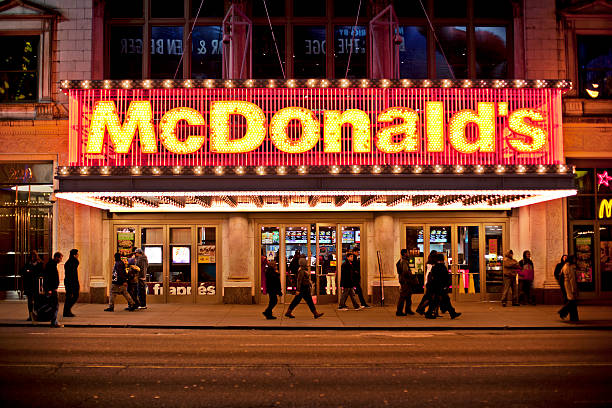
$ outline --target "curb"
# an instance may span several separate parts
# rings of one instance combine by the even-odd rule
[[[564,326],[436,326],[432,327],[416,326],[413,327],[409,326],[400,327],[396,326],[362,326],[364,327],[352,326],[348,327],[344,326],[261,326],[243,325],[239,326],[225,325],[204,325],[200,326],[192,325],[165,325],[119,324],[69,324],[64,323],[64,328],[121,328],[144,329],[157,329],[176,330],[180,329],[189,330],[225,330],[236,331],[249,330],[272,331],[381,331],[501,331],[540,331],[563,330],[582,330],[605,331],[612,331],[612,326],[600,325],[586,326],[571,324]],[[41,322],[41,324],[35,325],[24,323],[0,323],[0,327],[25,327],[40,328],[49,327],[48,322]]]

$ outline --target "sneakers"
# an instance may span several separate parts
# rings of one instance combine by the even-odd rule
[[[361,306],[361,308],[365,308],[367,309],[371,308],[371,306],[367,304],[365,304]]]
[[[451,319],[454,319],[462,315],[462,313],[458,312],[454,312],[456,313],[451,314]]]
[[[317,319],[324,315],[324,313],[320,313],[318,312],[314,314],[314,319]]]
[[[274,320],[278,318],[274,316],[271,314],[267,314],[265,311],[263,312],[262,313],[267,320]]]
[[[292,319],[296,317],[290,312],[292,311],[287,311],[289,312],[286,312],[284,316]]]
[[[348,306],[340,306],[339,305],[338,310],[344,311],[347,311],[348,310]]]
[[[366,306],[362,305],[358,307],[358,310],[365,309],[365,308],[369,308],[369,306]]]
[[[106,312],[114,312],[114,308],[113,307],[109,307],[103,310]]]
[[[147,306],[139,306],[138,309],[142,310],[147,309]]]
[[[53,324],[53,322],[50,326],[50,327],[55,328],[63,328],[64,326],[63,324],[57,323]]]

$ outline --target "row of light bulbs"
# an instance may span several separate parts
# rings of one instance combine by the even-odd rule
[[[399,165],[385,166],[378,165],[368,166],[353,165],[345,166],[336,165],[326,166],[313,166],[299,165],[296,169],[297,173],[302,175],[307,174],[313,169],[313,174],[321,174],[321,168],[325,168],[329,174],[338,174],[347,172],[358,174],[369,171],[370,174],[381,174],[388,167],[387,173],[399,174],[408,172],[409,173],[419,174],[429,169],[431,173],[450,173],[461,174],[469,172],[481,174],[489,170],[496,173],[504,173],[512,171],[521,174],[527,173],[531,166],[523,165],[503,165],[499,164],[491,166],[477,165],[473,166],[455,165],[441,165],[425,166],[417,165],[403,166]],[[66,176],[74,174],[87,175],[98,173],[102,175],[110,175],[116,167],[105,166],[99,167],[91,167],[85,166],[72,168],[65,166],[59,169],[59,176]],[[233,173],[237,175],[244,175],[249,173],[250,166],[214,166],[211,171],[216,175],[220,176]],[[284,175],[290,173],[290,166],[258,166],[253,169],[255,173],[262,176],[271,174]],[[202,166],[185,167],[181,166],[172,166],[171,172],[176,175],[185,175],[191,172],[196,175],[206,174],[206,167]],[[537,173],[547,173],[554,170],[558,173],[567,173],[573,169],[569,166],[561,164],[558,165],[538,165],[532,168]],[[133,175],[139,175],[146,173],[145,169],[154,175],[163,175],[165,167],[149,167],[131,166],[128,171]]]
[[[539,88],[553,87],[571,90],[572,84],[570,80],[542,80],[508,79],[480,80],[460,79],[456,80],[446,79],[434,80],[426,79],[422,80],[400,79],[309,79],[305,80],[287,79],[249,79],[245,80],[225,79],[209,79],[199,80],[195,79],[177,80],[168,79],[164,80],[127,80],[86,80],[78,81],[64,80],[60,81],[60,88],[65,89],[79,88],[84,89],[95,89],[99,88],[108,89],[121,88],[125,89],[138,88],[146,89],[161,88],[236,88],[244,88],[261,87],[274,88],[279,87],[294,88],[298,87],[321,88],[335,87],[346,88],[350,87],[359,88],[422,87],[427,88],[437,86],[445,88],[484,88],[488,87],[499,88],[524,88],[528,87]]]

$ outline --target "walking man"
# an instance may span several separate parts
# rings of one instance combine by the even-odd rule
[[[353,288],[355,283],[353,280],[354,276],[354,254],[349,252],[346,257],[346,259],[341,268],[341,280],[340,285],[342,288],[342,294],[340,300],[338,310],[348,310],[346,303],[347,298],[350,296],[354,309],[356,310],[361,309],[357,302]]]
[[[298,289],[294,298],[285,314],[286,317],[291,318],[295,318],[292,312],[302,299],[303,298],[309,307],[315,319],[322,317],[324,313],[318,313],[313,301],[311,293],[312,283],[310,276],[310,272],[306,258],[300,256],[299,261],[299,266],[297,278],[297,285]]]
[[[365,299],[361,285],[360,262],[360,248],[357,246],[353,248],[353,253],[354,257],[353,262],[353,282],[355,293],[358,297],[362,307],[365,308],[370,308]]]
[[[147,309],[146,300],[147,289],[146,280],[148,265],[148,259],[141,248],[137,248],[135,251],[136,260],[136,264],[140,269],[138,279],[138,293],[139,309]]]
[[[265,272],[266,283],[265,281],[266,291],[269,297],[269,302],[267,307],[263,313],[267,320],[272,320],[277,318],[273,314],[273,309],[276,305],[278,301],[278,296],[282,296],[281,284],[280,277],[280,273],[278,269],[276,261],[269,260]]]
[[[109,307],[103,311],[114,312],[114,300],[116,295],[119,294],[123,295],[127,301],[129,306],[127,310],[132,311],[136,310],[135,304],[127,290],[128,284],[127,282],[128,278],[125,265],[121,257],[121,253],[115,253],[114,257],[115,261],[112,277],[112,284],[109,299]]]
[[[59,323],[57,319],[59,304],[57,291],[59,284],[58,264],[63,260],[63,254],[59,252],[56,252],[46,265],[43,274],[43,288],[48,301],[54,309],[52,313],[51,323],[51,327],[57,327],[55,328],[63,327],[63,325]]]
[[[561,276],[563,277],[567,300],[567,302],[558,312],[559,316],[563,319],[565,319],[569,313],[570,321],[575,322],[579,321],[577,306],[578,294],[578,289],[575,269],[576,261],[575,255],[570,255],[562,268]]]
[[[79,296],[80,288],[78,273],[79,260],[78,259],[79,255],[77,249],[70,249],[69,258],[64,265],[65,273],[64,283],[66,292],[66,297],[63,312],[63,317],[75,317],[71,310],[73,306],[77,301]]]
[[[438,307],[449,312],[451,319],[455,319],[461,315],[461,313],[456,312],[452,305],[448,294],[450,282],[450,274],[444,262],[444,255],[441,253],[436,253],[434,260],[436,262],[429,273],[429,283],[432,293],[431,301],[425,317],[429,319],[435,319],[437,316],[437,311]]]
[[[397,305],[396,316],[414,315],[414,313],[411,309],[412,302],[411,297],[412,293],[413,275],[409,266],[408,253],[407,249],[401,249],[401,259],[396,263],[396,267],[399,279],[400,287],[400,294]],[[405,312],[404,309],[404,304],[405,306]]]

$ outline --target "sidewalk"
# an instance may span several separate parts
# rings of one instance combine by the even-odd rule
[[[315,329],[366,330],[372,329],[395,330],[463,330],[486,329],[597,329],[612,330],[612,306],[599,306],[591,305],[579,306],[580,323],[574,323],[561,320],[556,312],[561,307],[557,305],[524,306],[503,308],[499,302],[462,302],[455,305],[461,316],[452,321],[446,313],[442,318],[430,320],[418,315],[396,318],[394,305],[384,307],[374,306],[370,309],[339,311],[336,305],[317,305],[318,310],[326,314],[315,321],[304,303],[294,310],[295,319],[289,319],[283,316],[288,305],[279,305],[274,309],[277,320],[266,320],[261,314],[266,305],[206,305],[184,304],[151,304],[148,309],[131,312],[123,310],[125,305],[118,304],[114,313],[102,311],[107,305],[79,303],[73,307],[74,318],[60,318],[61,323],[68,327],[116,327],[214,329],[279,329],[284,330]],[[26,320],[27,308],[25,301],[0,301],[0,326],[31,326]],[[48,326],[48,323],[37,323],[41,326]],[[60,304],[60,315],[64,309]]]

